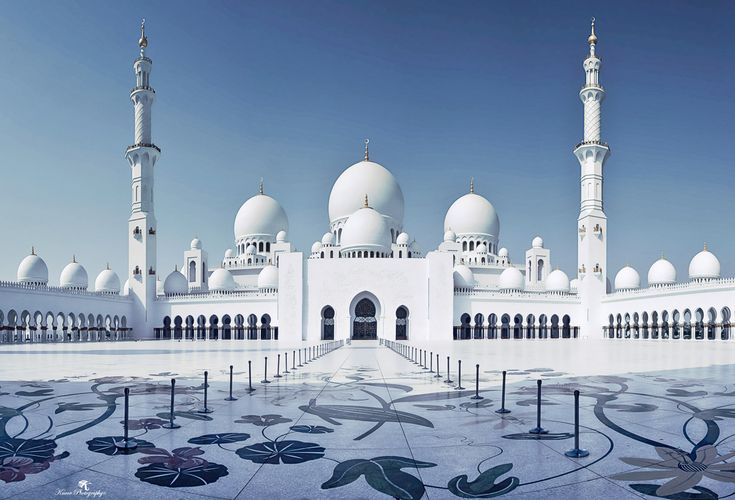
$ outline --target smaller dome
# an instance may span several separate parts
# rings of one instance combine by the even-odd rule
[[[657,286],[674,284],[676,281],[676,270],[672,263],[662,257],[652,264],[648,272],[648,286]]]
[[[334,237],[333,233],[329,232],[326,232],[323,236],[321,240],[321,244],[324,245],[328,245],[330,246],[334,244]]]
[[[278,282],[279,272],[277,267],[272,265],[266,265],[261,271],[258,276],[258,288],[263,289],[278,289]]]
[[[509,254],[507,248],[503,247],[498,252],[498,256],[502,258],[507,258]]]
[[[119,294],[120,290],[120,281],[118,275],[108,267],[100,272],[95,281],[95,291],[99,293],[114,294]]]
[[[201,249],[202,247],[202,243],[200,239],[196,237],[192,240],[191,239],[190,247],[192,250],[197,249]]]
[[[616,290],[627,290],[640,288],[640,275],[634,268],[626,265],[615,275],[614,285]]]
[[[487,252],[487,247],[485,243],[480,243],[476,248],[476,253],[482,254],[486,254]]]
[[[543,248],[544,243],[542,238],[540,236],[536,236],[532,241],[532,247],[535,248]]]
[[[522,290],[524,287],[524,276],[516,267],[509,267],[502,272],[498,280],[498,287],[502,290]]]
[[[163,285],[163,291],[165,295],[170,295],[187,294],[189,290],[188,287],[188,283],[186,278],[176,267],[166,278]]]
[[[251,244],[246,247],[246,255],[253,255],[256,253],[256,249],[255,245]]]
[[[579,286],[580,280],[577,278],[570,280],[570,291],[575,292],[577,292]]]
[[[230,271],[222,268],[217,268],[210,276],[208,282],[209,291],[225,292],[234,290],[238,287]]]
[[[125,282],[122,289],[122,294],[123,296],[127,296],[129,295],[130,287],[129,279],[125,281]]]
[[[397,236],[396,240],[396,244],[399,245],[404,246],[408,245],[409,241],[409,236],[407,233],[403,232]]]
[[[469,267],[463,264],[460,264],[455,266],[453,270],[453,274],[454,288],[473,288],[475,284],[474,274]]]
[[[545,282],[545,288],[547,292],[562,293],[568,293],[570,290],[570,281],[566,273],[561,270],[557,269],[547,275]]]
[[[704,249],[695,255],[690,262],[689,267],[689,278],[693,280],[698,279],[718,279],[720,276],[720,262],[714,254],[708,251],[706,244]]]
[[[276,242],[281,243],[286,242],[286,240],[287,234],[285,230],[280,230],[276,235]]]
[[[321,250],[322,246],[322,243],[318,241],[316,241],[312,244],[311,251],[313,253],[317,253]]]
[[[233,250],[229,248],[225,251],[224,258],[227,259],[235,257],[235,254]]]
[[[455,242],[457,237],[455,232],[450,229],[444,233],[444,241],[447,242]]]
[[[385,218],[378,212],[369,206],[365,206],[358,210],[348,218],[343,228],[341,243],[342,251],[351,250],[365,250],[389,253],[392,241],[390,231]]]
[[[88,287],[88,276],[86,270],[73,258],[72,262],[65,266],[60,276],[60,287],[65,288],[86,290]]]
[[[19,265],[17,272],[17,281],[21,283],[25,283],[46,285],[48,282],[48,269],[44,260],[35,254],[35,250],[32,250],[32,253],[24,258]]]

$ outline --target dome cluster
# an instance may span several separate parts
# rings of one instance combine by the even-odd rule
[[[44,260],[32,249],[31,253],[22,260],[18,267],[16,276],[19,283],[37,286],[48,286],[48,268]],[[59,287],[70,290],[87,291],[89,284],[89,279],[86,269],[73,257],[71,262],[64,267],[59,278]],[[109,265],[99,273],[95,280],[94,291],[100,294],[121,294],[120,280],[117,274],[110,269]]]
[[[450,233],[454,234],[453,240],[457,241],[470,240],[486,244],[486,249],[490,249],[491,253],[495,253],[494,249],[499,237],[500,224],[498,215],[493,205],[484,197],[475,193],[472,185],[471,192],[462,196],[451,205],[446,214],[444,222],[445,241],[449,240]]]
[[[695,255],[689,263],[688,276],[691,281],[705,281],[720,278],[721,267],[718,258],[708,250],[705,244],[704,249]],[[650,266],[647,276],[648,287],[662,287],[676,284],[677,274],[675,266],[663,256]],[[641,280],[637,271],[633,268],[626,265],[616,275],[614,283],[615,289],[619,291],[639,289],[641,285]]]
[[[376,256],[386,256],[390,254],[392,242],[391,233],[387,220],[376,210],[368,205],[368,198],[366,195],[364,206],[352,214],[347,220],[343,227],[341,243],[341,253],[346,256],[355,251],[374,252]]]

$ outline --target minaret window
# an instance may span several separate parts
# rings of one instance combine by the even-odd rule
[[[537,281],[542,281],[543,279],[544,261],[541,259],[539,259],[537,265]]]
[[[196,265],[195,261],[191,261],[189,264],[188,275],[189,273],[188,280],[190,282],[196,282]]]

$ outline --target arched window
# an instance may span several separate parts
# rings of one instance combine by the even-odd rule
[[[260,241],[258,245],[258,249],[261,253],[264,249],[264,246],[262,241],[261,242]]]
[[[334,309],[330,306],[326,306],[322,311],[322,340],[334,340],[334,325],[335,321],[334,319],[335,313]]]
[[[551,318],[551,338],[559,338],[559,319],[558,315],[554,314]]]
[[[263,314],[261,317],[261,334],[260,336],[261,340],[270,340],[272,337],[272,329],[270,324],[271,320],[270,316],[267,314]]]
[[[571,338],[570,316],[568,315],[564,315],[562,319],[562,338]]]
[[[462,249],[463,251],[467,251],[467,241],[463,241],[462,244]]]
[[[507,314],[503,314],[501,318],[501,339],[508,339],[510,336],[510,316]]]
[[[532,275],[532,261],[530,260],[528,261],[527,272],[527,280],[530,282]]]
[[[196,282],[196,265],[195,261],[191,260],[189,264],[188,277],[189,282]]]
[[[473,339],[484,339],[484,317],[481,313],[477,313],[474,318]]]
[[[401,305],[396,311],[396,331],[395,340],[408,340],[408,316],[409,314],[407,308]]]
[[[470,241],[469,244],[469,250],[472,251],[473,251],[475,246],[475,242],[474,241]]]
[[[543,279],[544,261],[540,258],[537,263],[537,281],[542,281]]]
[[[267,242],[265,245],[265,250],[266,252],[270,252],[270,244],[271,246],[270,242]]]
[[[488,332],[487,339],[497,339],[497,314],[492,313],[488,315]]]
[[[724,307],[721,311],[721,334],[720,338],[723,340],[729,340],[730,336],[730,327],[731,329],[730,320],[730,308]]]
[[[461,323],[458,339],[471,339],[471,324],[470,326],[471,319],[470,315],[464,312],[460,318]]]
[[[518,314],[514,316],[513,337],[515,339],[523,339],[523,332],[522,323],[523,319],[521,315]]]
[[[257,335],[257,316],[254,314],[250,314],[247,319],[247,332],[248,339],[254,340],[258,338]]]

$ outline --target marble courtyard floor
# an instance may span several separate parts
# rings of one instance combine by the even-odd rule
[[[472,340],[428,346],[434,357],[439,353],[441,378],[376,342],[353,342],[290,372],[293,351],[305,345],[249,341],[144,342],[14,345],[0,345],[0,498],[34,499],[79,496],[113,499],[154,498],[300,499],[331,498],[615,498],[717,499],[735,496],[735,344],[709,341],[510,341]],[[134,451],[123,455],[113,444],[122,437],[123,390],[130,388],[130,434],[140,443]],[[590,456],[573,460],[563,453],[573,447],[573,390],[581,391],[581,445]],[[542,425],[550,432],[535,436],[537,380],[542,380]],[[179,429],[167,430],[171,377],[176,378],[175,413]],[[273,379],[277,354],[289,353],[289,374]],[[499,414],[501,370],[507,370],[506,414]],[[197,413],[203,402],[203,371],[209,371],[208,414]],[[229,364],[235,365],[234,401],[226,401]],[[480,400],[473,400],[475,364],[480,363]],[[255,392],[247,393],[247,360],[252,360]],[[264,356],[268,356],[270,384],[261,384]],[[462,390],[456,390],[458,358],[463,361]],[[451,356],[451,383],[446,383],[446,355]]]

